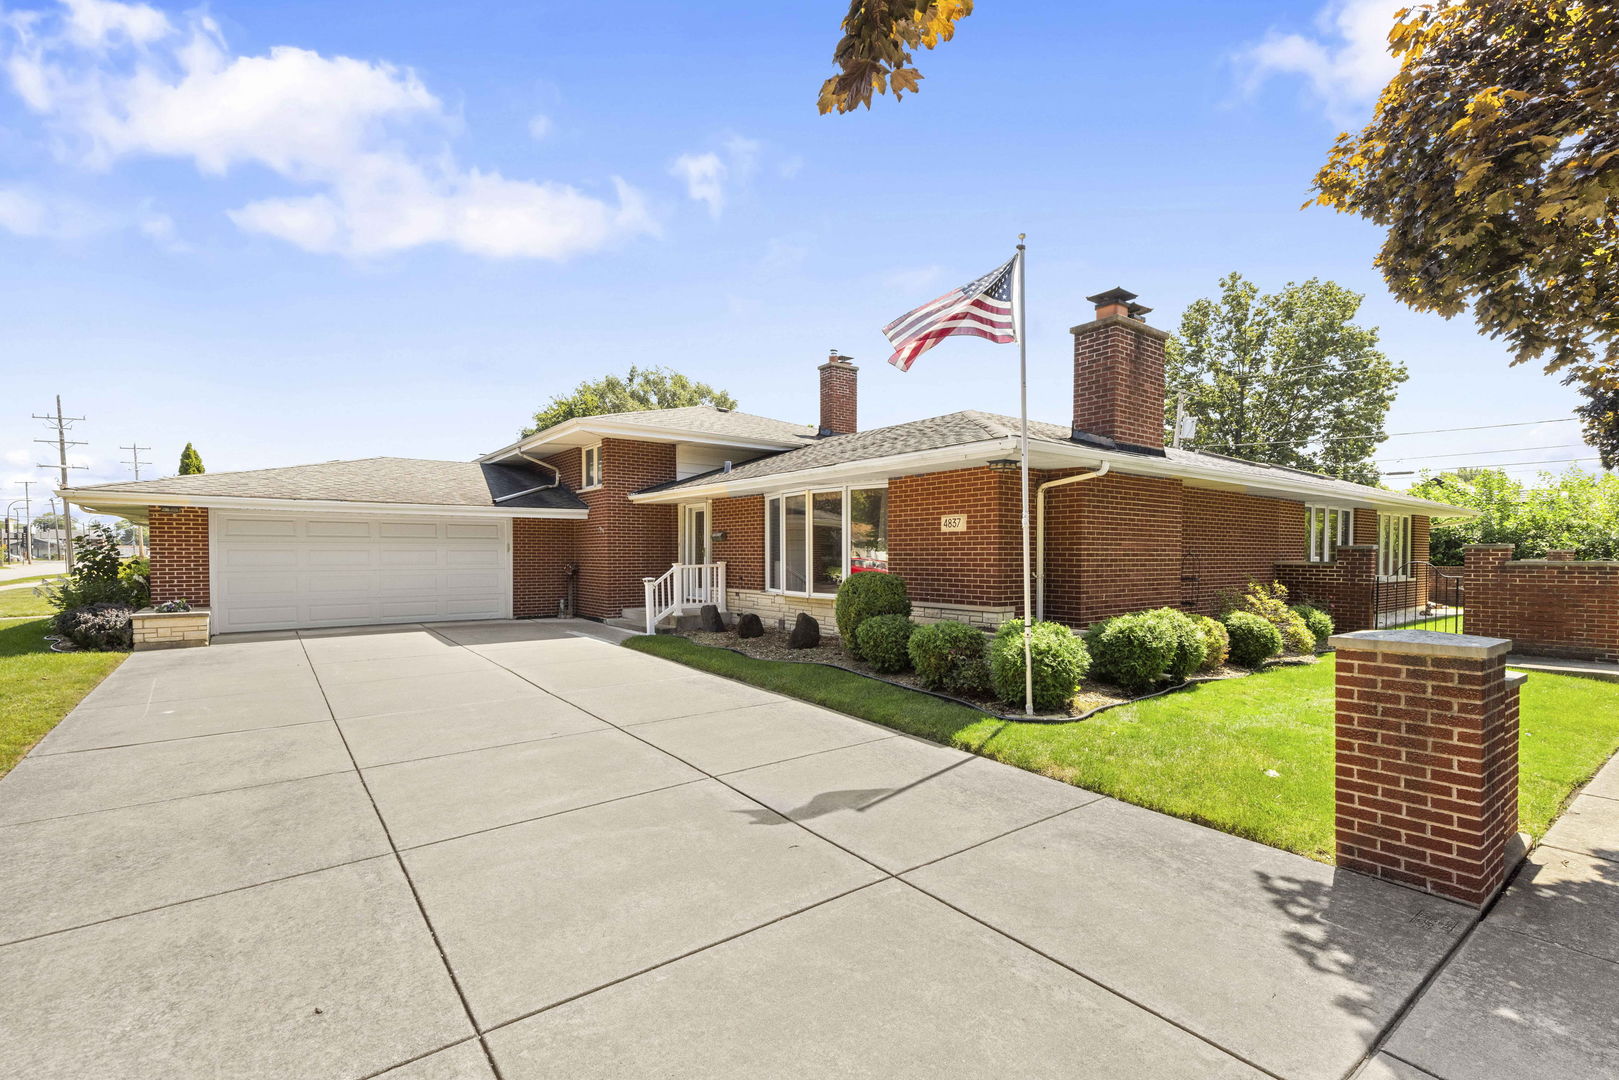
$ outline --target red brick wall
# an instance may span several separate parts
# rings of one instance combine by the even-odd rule
[[[1182,599],[1181,560],[1183,497],[1180,481],[1112,474],[1051,490],[1047,493],[1045,556],[1046,570],[1045,617],[1080,627],[1108,616],[1150,608],[1179,605]],[[1040,473],[1036,483],[1061,477],[1063,472]]]
[[[1073,427],[1140,446],[1163,447],[1164,433],[1165,368],[1164,343],[1167,333],[1125,316],[1112,316],[1074,327]]]
[[[1240,592],[1252,581],[1267,583],[1276,579],[1276,563],[1301,559],[1307,554],[1304,504],[1237,493],[1183,487],[1181,598],[1185,609],[1211,615],[1217,610],[1222,592]]]
[[[512,522],[513,612],[516,618],[556,616],[567,589],[567,564],[574,562],[577,529],[585,523],[571,520],[551,520],[516,518]]]
[[[979,467],[916,476],[891,478],[888,489],[890,571],[904,578],[913,601],[991,605],[1021,603],[1020,509],[1017,471]],[[967,516],[967,530],[960,532],[941,532],[940,517],[958,513]]]
[[[1376,547],[1358,544],[1338,548],[1335,561],[1328,563],[1313,563],[1302,561],[1279,563],[1274,568],[1275,575],[1289,590],[1291,600],[1318,606],[1331,616],[1338,632],[1372,629],[1375,624],[1373,609],[1375,597]],[[1360,532],[1357,524],[1355,535],[1358,540]]]
[[[1464,548],[1465,629],[1468,634],[1512,639],[1517,652],[1619,663],[1619,562],[1573,561],[1567,552],[1546,560],[1511,560],[1512,545],[1480,545]]]
[[[738,589],[764,589],[764,496],[745,497],[712,500],[710,513],[712,530],[726,533],[725,539],[711,541],[711,558],[726,562],[727,587]]]
[[[1338,865],[1477,905],[1484,903],[1506,877],[1506,847],[1517,829],[1519,715],[1517,687],[1507,683],[1504,654],[1470,656],[1414,655],[1369,639],[1352,647],[1341,642],[1336,655],[1336,843]]]
[[[209,571],[210,565],[209,512],[206,508],[186,508],[170,511],[148,506],[149,524],[150,573],[151,598],[155,604],[183,598],[196,606],[210,603]]]
[[[586,521],[577,522],[578,614],[597,619],[618,616],[625,607],[640,607],[644,601],[643,576],[660,577],[677,559],[678,510],[675,506],[630,504],[628,494],[675,478],[675,445],[606,438],[602,444],[602,487],[579,494],[590,512]],[[564,483],[577,490],[581,470],[580,451],[572,448],[545,459],[560,470]]]
[[[823,363],[819,368],[820,430],[836,434],[848,434],[857,431],[858,420],[857,395],[857,367],[844,359]]]

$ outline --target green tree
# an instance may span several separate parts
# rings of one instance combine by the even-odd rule
[[[179,463],[179,475],[187,475],[202,474],[206,472],[201,458],[190,442],[188,442],[182,452]]]
[[[1581,389],[1588,401],[1574,410],[1582,421],[1585,441],[1598,450],[1602,466],[1607,469],[1619,469],[1619,383],[1603,385],[1587,385]]]
[[[1619,475],[1572,468],[1560,475],[1541,473],[1533,485],[1514,479],[1498,469],[1468,470],[1467,475],[1447,473],[1426,477],[1410,489],[1412,495],[1480,510],[1480,516],[1464,521],[1436,520],[1431,527],[1431,559],[1441,565],[1460,565],[1463,561],[1462,546],[1481,543],[1513,543],[1518,558],[1538,558],[1553,549],[1575,549],[1582,558],[1603,559],[1619,558]]]
[[[1619,5],[1583,0],[1443,0],[1407,8],[1396,21],[1388,40],[1402,67],[1382,92],[1370,124],[1358,134],[1341,134],[1315,181],[1319,203],[1365,218],[1388,230],[1377,262],[1392,293],[1415,309],[1453,316],[1470,307],[1480,329],[1511,344],[1517,363],[1544,357],[1547,371],[1563,370],[1569,380],[1614,382],[1619,370],[1619,146]]]
[[[953,37],[958,22],[972,13],[974,0],[850,0],[849,12],[840,23],[844,33],[833,54],[840,73],[824,81],[818,103],[819,113],[847,113],[861,106],[870,108],[873,96],[891,91],[898,101],[905,91],[915,93],[923,76],[911,65],[911,49],[932,48]]]
[[[1378,475],[1370,456],[1385,436],[1385,418],[1406,370],[1377,350],[1378,330],[1353,322],[1363,297],[1333,282],[1312,279],[1266,295],[1235,271],[1220,280],[1221,296],[1197,300],[1183,312],[1179,334],[1167,342],[1166,430],[1171,436],[1177,402],[1183,394],[1187,414],[1197,419],[1196,447],[1263,462],[1316,471],[1363,483],[1377,483]]]
[[[526,436],[572,418],[612,413],[686,407],[706,404],[725,409],[735,409],[738,403],[730,394],[662,367],[640,368],[632,366],[625,377],[611,375],[579,383],[569,394],[555,396],[533,416],[533,424],[522,431]]]
[[[37,533],[41,530],[57,531],[63,528],[64,520],[60,514],[48,512],[35,515],[30,523],[30,528]]]

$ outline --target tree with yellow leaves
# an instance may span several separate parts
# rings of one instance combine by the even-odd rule
[[[851,0],[849,11],[842,23],[844,34],[833,55],[841,73],[826,80],[819,93],[819,112],[847,113],[863,105],[869,109],[874,95],[892,92],[897,101],[907,92],[915,93],[923,76],[912,64],[911,49],[931,48],[953,37],[957,23],[972,13],[973,0]]]

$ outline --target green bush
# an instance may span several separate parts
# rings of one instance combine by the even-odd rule
[[[910,638],[908,650],[912,665],[923,687],[957,695],[985,696],[992,690],[987,656],[989,643],[987,636],[976,628],[960,622],[944,621],[916,628]]]
[[[1066,711],[1090,666],[1090,655],[1084,644],[1064,625],[1048,622],[1037,622],[1032,625],[1030,645],[1033,677],[1033,705],[1038,712]],[[1014,619],[1001,624],[990,646],[990,666],[993,688],[999,700],[1022,708],[1025,697],[1025,677],[1022,621]]]
[[[1203,671],[1214,671],[1227,662],[1230,651],[1230,638],[1225,626],[1219,621],[1211,617],[1192,614],[1191,618],[1205,646],[1205,657],[1199,669]]]
[[[1300,604],[1293,606],[1291,610],[1301,618],[1314,637],[1314,649],[1323,649],[1334,632],[1334,622],[1327,613],[1311,605]]]
[[[1084,631],[1083,640],[1092,661],[1090,672],[1091,677],[1107,681],[1115,681],[1114,675],[1108,670],[1106,651],[1101,644],[1101,640],[1109,626],[1116,617],[1109,617],[1094,623]]]
[[[1256,667],[1272,657],[1281,653],[1283,649],[1283,635],[1271,622],[1250,612],[1236,611],[1225,616],[1222,622],[1228,634],[1231,661],[1241,666]]]
[[[1169,607],[1115,617],[1087,633],[1087,642],[1099,670],[1131,694],[1151,690],[1163,676],[1181,682],[1204,663],[1207,649],[1195,623],[1185,614]]]
[[[897,576],[873,570],[848,575],[838,589],[835,604],[835,614],[839,635],[846,649],[857,658],[861,656],[857,635],[860,624],[873,616],[889,614],[909,616],[912,608],[904,582]]]
[[[149,602],[149,593],[146,559],[132,560],[126,565],[121,558],[115,536],[107,526],[96,522],[75,542],[73,570],[66,576],[51,581],[36,589],[59,613],[100,604],[109,604],[131,608],[143,607]]]
[[[1254,614],[1272,624],[1281,634],[1285,651],[1292,653],[1309,653],[1315,650],[1316,636],[1302,618],[1288,606],[1288,589],[1278,581],[1267,585],[1251,581],[1243,593],[1227,599],[1228,611],[1238,611]]]
[[[55,631],[82,649],[92,651],[124,651],[132,648],[132,612],[130,608],[116,603],[96,603],[60,612],[53,619]]]
[[[896,614],[874,615],[861,623],[856,632],[859,654],[875,670],[882,673],[893,673],[905,671],[910,667],[908,644],[916,627],[906,615]]]

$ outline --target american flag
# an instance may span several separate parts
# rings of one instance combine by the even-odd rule
[[[998,343],[1011,343],[1017,341],[1013,294],[1013,281],[1018,256],[991,272],[900,317],[884,327],[883,332],[895,349],[888,362],[907,372],[915,359],[943,339],[955,335],[977,336]]]

